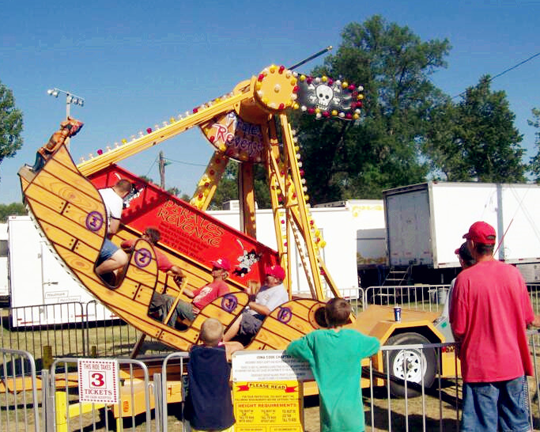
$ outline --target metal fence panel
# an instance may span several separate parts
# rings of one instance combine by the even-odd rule
[[[189,353],[183,352],[169,354],[163,361],[162,366],[162,396],[161,401],[163,401],[162,412],[161,430],[164,432],[168,432],[169,428],[169,418],[172,414],[175,418],[182,417],[182,431],[189,430],[189,425],[187,425],[183,418],[182,413],[177,411],[173,413],[169,413],[168,405],[166,402],[171,389],[168,385],[173,378],[180,382],[181,392],[181,399],[184,400],[185,392],[183,377],[185,377],[187,360],[189,359]]]
[[[38,432],[42,430],[41,425],[41,419],[39,409],[40,401],[38,397],[35,360],[32,355],[25,351],[0,348],[1,361],[0,394],[1,403],[0,418],[0,431],[13,432],[23,431],[27,432],[32,431]]]
[[[143,361],[121,358],[116,359],[119,365],[119,403],[114,405],[107,405],[100,403],[81,402],[78,390],[79,379],[77,368],[77,358],[62,358],[56,360],[51,367],[50,380],[50,392],[53,408],[46,413],[53,417],[57,432],[63,432],[85,430],[108,430],[115,423],[116,430],[149,431],[155,428],[156,420],[152,419],[151,410],[154,403],[153,393],[147,365]]]
[[[441,312],[447,300],[448,293],[450,285],[407,285],[405,286],[373,286],[365,289],[363,303],[364,309],[371,305],[400,305],[401,307],[415,310],[435,312]]]
[[[46,304],[15,308],[0,308],[1,325],[0,330],[0,346],[5,348],[28,351],[35,358],[38,370],[51,367],[52,358],[65,357],[105,357],[128,356],[142,333],[120,319],[110,318],[95,321],[94,316],[103,317],[100,305],[96,301],[83,304],[78,302],[50,305]],[[147,338],[146,348],[148,353],[155,353],[167,349],[151,338]],[[69,317],[75,314],[77,318],[77,322],[69,322]],[[14,325],[15,321],[19,323],[24,322],[28,325]],[[39,317],[49,317],[41,322]],[[62,322],[50,324],[54,320]]]

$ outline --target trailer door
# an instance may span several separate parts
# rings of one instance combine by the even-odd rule
[[[391,266],[407,266],[411,264],[433,264],[431,249],[430,218],[428,191],[424,190],[411,191],[402,194],[390,195],[386,197],[389,259]]]

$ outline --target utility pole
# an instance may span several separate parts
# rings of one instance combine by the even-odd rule
[[[160,187],[165,190],[165,167],[167,164],[164,157],[163,151],[159,151],[159,165],[160,183]]]

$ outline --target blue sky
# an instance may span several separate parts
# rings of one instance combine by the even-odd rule
[[[57,87],[85,98],[85,107],[72,106],[72,115],[86,124],[72,143],[72,153],[77,163],[80,158],[169,119],[232,90],[237,83],[254,75],[270,64],[291,65],[329,45],[339,46],[343,28],[350,22],[361,22],[378,13],[389,21],[408,26],[424,40],[448,38],[453,47],[448,58],[448,69],[437,72],[431,79],[444,91],[453,97],[477,82],[482,74],[496,75],[540,51],[538,24],[540,0],[474,1],[399,0],[357,1],[212,1],[101,1],[4,1],[0,2],[3,17],[0,29],[0,81],[13,90],[17,105],[24,113],[24,145],[14,158],[5,160],[0,166],[0,203],[8,203],[21,200],[17,171],[24,163],[32,163],[36,149],[47,141],[65,115],[65,99],[47,96],[47,89]],[[170,160],[178,161],[167,167],[167,187],[176,186],[190,195],[213,150],[196,128],[119,164],[138,174],[159,180],[155,159],[161,149]],[[492,89],[506,91],[511,108],[516,115],[516,126],[524,136],[523,146],[528,150],[527,159],[534,154],[534,129],[527,125],[533,107],[540,107],[540,56],[493,81]],[[309,72],[320,60],[301,67],[299,72]]]

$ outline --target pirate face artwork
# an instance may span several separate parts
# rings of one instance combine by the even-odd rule
[[[242,256],[238,257],[238,263],[237,268],[232,273],[237,276],[243,277],[251,271],[251,267],[261,259],[261,255],[257,254],[253,248],[251,251],[244,250]]]

